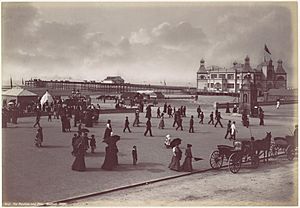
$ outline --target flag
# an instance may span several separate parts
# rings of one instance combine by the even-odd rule
[[[266,44],[265,43],[265,48],[264,48],[267,53],[271,55],[271,54]]]

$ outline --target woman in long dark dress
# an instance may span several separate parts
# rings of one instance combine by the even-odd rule
[[[112,170],[115,165],[114,156],[113,148],[109,145],[108,145],[105,150],[105,159],[103,164],[101,168],[107,170]]]
[[[86,170],[85,161],[85,146],[82,138],[80,138],[79,140],[78,138],[79,142],[76,150],[75,157],[76,157],[75,160],[72,165],[72,170],[80,171],[84,171]]]
[[[192,172],[193,168],[192,167],[192,158],[193,158],[191,149],[192,145],[191,144],[187,144],[187,148],[185,152],[185,157],[186,155],[183,165],[181,166],[181,170],[184,171],[188,172]]]
[[[171,162],[169,165],[169,167],[171,170],[180,171],[180,161],[182,156],[182,152],[179,147],[179,144],[174,147],[173,148],[173,154]]]

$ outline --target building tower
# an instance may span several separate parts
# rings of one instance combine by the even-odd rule
[[[208,87],[207,84],[207,79],[208,73],[205,67],[205,62],[203,58],[202,58],[200,62],[200,66],[198,71],[197,74],[197,90],[202,91],[206,91]]]
[[[274,75],[275,79],[274,82],[275,88],[280,89],[278,88],[282,88],[286,89],[287,85],[287,74],[282,65],[283,61],[279,59],[277,63],[278,63],[278,64],[277,68],[275,72],[275,77]]]
[[[239,109],[239,113],[247,112],[245,113],[252,116],[254,111],[254,106],[258,105],[257,104],[257,90],[255,85],[252,80],[251,75],[249,72],[244,78],[242,86],[240,90]]]

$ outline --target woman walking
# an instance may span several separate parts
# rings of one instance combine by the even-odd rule
[[[173,149],[173,154],[171,162],[169,165],[169,167],[171,170],[180,171],[180,161],[182,156],[182,152],[179,147],[179,143],[176,143],[178,144],[174,147],[173,147],[172,151]]]
[[[86,170],[85,161],[85,146],[84,141],[82,137],[81,137],[76,141],[78,141],[76,145],[77,146],[74,156],[75,154],[75,159],[72,165],[72,170],[79,171],[84,171]]]
[[[191,144],[187,144],[187,148],[185,152],[185,157],[186,155],[183,165],[181,166],[181,170],[187,172],[192,172],[193,168],[192,167],[192,158],[193,158],[191,149],[192,145]]]

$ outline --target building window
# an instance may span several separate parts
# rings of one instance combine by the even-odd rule
[[[228,83],[227,86],[227,88],[234,88],[234,84]]]
[[[201,80],[206,79],[204,75],[201,75],[200,78]]]
[[[217,90],[221,89],[221,84],[220,83],[216,83],[215,86],[215,87]]]
[[[211,88],[215,87],[214,86],[214,83],[211,83]]]
[[[217,78],[217,74],[211,74],[211,78],[213,79]]]
[[[227,74],[227,79],[234,79],[234,74]]]
[[[225,74],[219,74],[219,78],[225,79]]]

